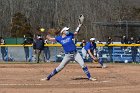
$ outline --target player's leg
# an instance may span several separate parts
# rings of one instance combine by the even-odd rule
[[[87,52],[84,48],[83,46],[81,53],[82,51],[82,58],[85,59],[86,59],[87,53]]]
[[[99,57],[101,57],[101,53],[99,52],[97,53],[93,53],[96,54],[96,55],[93,55],[99,60],[97,60],[99,64],[100,64],[102,68],[105,68],[106,66],[103,62],[102,58]],[[98,57],[97,55],[98,54]]]
[[[97,80],[93,78],[92,78],[89,71],[88,70],[87,66],[85,66],[84,62],[80,54],[77,52],[75,55],[75,61],[77,61],[82,68],[84,72],[87,76],[89,80]]]
[[[97,60],[94,60],[100,64],[102,68],[106,68],[106,66],[103,62],[102,58],[98,58],[97,56]]]
[[[98,61],[102,68],[106,68],[106,66],[103,62],[102,58],[99,58]]]
[[[63,59],[59,66],[50,73],[47,77],[48,78],[41,79],[44,80],[50,80],[51,76],[52,77],[63,69],[71,59],[69,54],[66,54]]]

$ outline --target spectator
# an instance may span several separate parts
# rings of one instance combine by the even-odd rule
[[[97,41],[98,44],[104,44],[100,41]]]
[[[138,47],[136,46],[132,46],[131,48],[132,58],[132,62],[135,63],[136,62],[137,50]],[[130,44],[136,44],[136,40],[132,37],[131,36],[129,43]]]
[[[41,60],[44,60],[43,53],[42,55],[42,50],[44,50],[44,40],[41,35],[37,35],[37,38],[35,39],[33,43],[33,47],[35,51],[36,55],[36,60],[38,64],[40,62],[40,55],[42,59]]]
[[[6,61],[7,54],[6,47],[5,46],[1,46],[1,52],[3,61]],[[5,41],[1,36],[0,39],[0,45],[5,45]]]
[[[137,51],[139,55],[139,64],[140,62],[140,47],[139,45]],[[140,38],[138,38],[137,43],[138,44],[140,44]]]
[[[140,38],[137,39],[137,44],[140,44]]]
[[[50,51],[48,46],[44,46],[44,51],[45,57],[48,63],[49,61],[50,63]],[[48,40],[46,38],[45,43],[46,44],[48,44]]]
[[[27,45],[29,45],[33,43],[33,39],[30,37],[26,37],[24,34],[24,42],[23,42],[25,54],[26,62],[30,61],[28,62],[32,61],[32,47],[28,46],[24,46]]]
[[[121,40],[121,43],[124,44],[128,44],[128,38],[127,40],[126,36],[123,36]]]
[[[113,52],[113,47],[112,46],[108,46],[108,51],[110,59],[109,61],[113,62],[112,54]],[[109,35],[107,42],[106,41],[107,45],[112,44],[113,44],[113,41],[111,37]]]
[[[99,51],[102,51],[103,49],[102,45],[101,47],[100,45],[98,48]],[[97,44],[103,44],[101,41],[97,41]]]
[[[75,38],[72,39],[74,43],[75,45],[78,41],[79,40]]]
[[[80,45],[82,48],[86,45],[86,41],[83,39]]]
[[[97,50],[99,50],[97,52],[99,53],[97,53],[99,57],[102,57],[103,47],[101,46],[99,46]],[[97,41],[97,44],[104,44],[100,41]]]
[[[128,38],[127,40],[126,36],[123,36],[121,39],[121,43],[124,44],[128,44]],[[124,46],[120,48],[124,49],[122,50],[124,50],[128,47]]]

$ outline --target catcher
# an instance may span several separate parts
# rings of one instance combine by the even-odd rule
[[[88,41],[85,46],[82,48],[82,52],[83,58],[84,60],[86,58],[87,54],[88,53],[92,59],[96,62],[99,62],[102,68],[103,68],[107,67],[104,65],[102,60],[97,58],[96,46],[95,39],[96,38],[91,38],[89,43]]]

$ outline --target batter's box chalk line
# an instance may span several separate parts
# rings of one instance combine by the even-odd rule
[[[100,83],[109,83],[111,81],[97,81],[99,80],[95,81],[85,82],[73,82],[68,84],[88,84],[95,83],[93,84],[97,83],[95,84]]]
[[[44,84],[42,84],[0,84],[0,86],[40,86]]]
[[[46,84],[16,84],[12,83],[14,84],[10,84],[6,83],[8,84],[0,84],[0,86],[42,86]],[[96,80],[98,81],[95,81],[91,82],[93,81],[89,82],[80,82],[68,83],[71,84],[80,84],[84,83],[82,84],[91,83],[107,83],[111,81],[100,81]]]

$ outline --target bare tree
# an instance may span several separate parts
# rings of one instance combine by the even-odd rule
[[[83,39],[81,38],[89,39],[90,37],[94,37],[98,39],[99,40],[105,40],[106,36],[111,35],[115,35],[120,36],[124,34],[124,29],[120,28],[102,27],[97,26],[93,23],[98,22],[111,22],[122,21],[127,20],[128,21],[137,19],[138,21],[139,17],[134,17],[133,12],[134,10],[132,5],[131,7],[128,1],[129,0],[0,0],[0,27],[1,35],[6,37],[10,37],[11,27],[10,23],[13,15],[19,12],[25,15],[27,19],[31,26],[30,30],[34,33],[36,33],[38,27],[43,27],[47,30],[49,28],[53,28],[67,26],[71,27],[71,31],[75,30],[77,24],[77,20],[79,15],[82,14],[85,16],[85,20],[80,32],[80,34],[78,37],[79,40]]]

